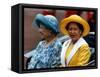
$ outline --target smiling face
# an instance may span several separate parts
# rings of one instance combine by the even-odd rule
[[[82,33],[83,30],[79,27],[80,25],[80,24],[74,22],[70,22],[72,23],[69,23],[66,29],[68,30],[68,33],[71,38],[73,42],[75,42],[81,37]],[[81,26],[81,27],[82,27],[83,26]]]

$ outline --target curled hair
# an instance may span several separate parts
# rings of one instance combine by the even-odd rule
[[[73,23],[77,24],[77,26],[83,33],[84,28],[83,28],[82,24],[75,22],[71,22],[67,24],[66,29],[68,30],[69,29],[69,25],[72,23]]]

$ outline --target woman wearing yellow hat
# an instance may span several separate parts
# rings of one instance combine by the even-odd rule
[[[88,62],[91,55],[90,50],[88,44],[82,37],[86,36],[89,32],[90,30],[89,24],[82,18],[80,16],[76,15],[72,15],[62,20],[60,26],[61,32],[65,35],[69,35],[70,37],[70,39],[64,42],[61,53],[61,63],[63,67],[69,67],[82,66],[86,66]]]

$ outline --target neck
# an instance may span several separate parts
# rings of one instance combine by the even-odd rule
[[[72,40],[73,45],[74,44],[78,41],[76,40],[77,41]]]
[[[53,40],[57,38],[55,37],[57,36],[53,35],[47,38],[46,39],[47,43],[49,43],[53,41]]]
[[[72,40],[73,45],[74,44],[81,38],[76,39],[78,40]]]

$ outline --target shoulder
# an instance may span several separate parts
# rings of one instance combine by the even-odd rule
[[[37,49],[41,49],[42,47],[45,43],[45,41],[40,41],[36,47],[36,51]]]
[[[88,45],[89,44],[83,44],[79,49],[79,53],[85,54],[83,53],[87,54],[91,54],[90,49]]]
[[[70,39],[68,40],[63,43],[63,47],[64,47],[72,40]]]
[[[45,43],[44,39],[43,41],[40,41],[39,44],[41,44]]]
[[[84,47],[85,49],[90,47],[89,46],[87,42],[82,38],[82,42],[85,42],[81,45],[80,50],[82,48],[83,49]]]
[[[62,48],[62,44],[57,38],[53,43],[53,45],[52,45],[54,49],[61,49]]]
[[[86,48],[90,46],[88,44],[84,44],[79,48]]]
[[[85,50],[89,50],[90,51],[89,45],[87,44],[83,44],[79,49],[79,50],[84,51]]]
[[[82,45],[79,49],[79,52],[78,52],[80,59],[84,59],[83,58],[85,59],[90,57],[91,56],[91,52],[89,47],[88,44],[86,44]]]
[[[44,44],[45,44],[45,40],[41,41],[38,43],[38,46],[40,46]]]
[[[61,41],[58,40],[60,39],[56,39],[54,43],[55,43],[55,45],[63,46],[62,45]]]

